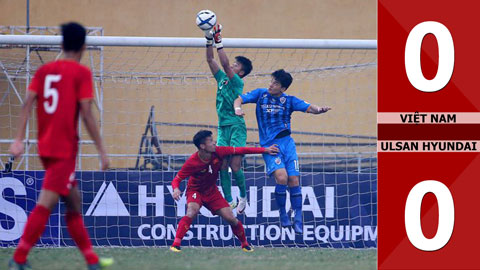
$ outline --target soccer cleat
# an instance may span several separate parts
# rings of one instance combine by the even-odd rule
[[[181,252],[181,247],[179,246],[171,246],[170,249],[172,252]]]
[[[283,227],[288,227],[292,226],[291,220],[288,214],[286,213],[280,213],[280,219],[282,228]]]
[[[253,246],[249,245],[244,246],[242,247],[242,251],[247,252],[253,252],[254,250]]]
[[[92,264],[88,265],[88,270],[104,270],[111,266],[114,262],[115,261],[111,258],[100,258],[98,263],[96,264]]]
[[[246,206],[246,203],[247,199],[245,198],[240,197],[239,200],[239,202],[237,208],[237,213],[239,214],[243,214],[245,210]]]
[[[293,225],[295,233],[298,234],[303,234],[303,226],[302,222],[294,222],[294,225]]]
[[[230,206],[232,210],[236,208],[237,207],[237,203],[234,201],[230,201],[232,202],[228,202],[228,203]]]
[[[9,262],[8,267],[9,270],[30,270],[32,269],[28,262],[24,264],[19,264],[14,261],[12,257]]]
[[[302,211],[297,211],[295,212],[294,221],[294,229],[295,233],[299,234],[303,234],[303,224],[302,215]]]

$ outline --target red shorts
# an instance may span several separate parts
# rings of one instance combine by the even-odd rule
[[[42,163],[46,171],[43,182],[42,189],[44,189],[59,193],[61,196],[65,196],[69,195],[71,188],[77,185],[77,181],[75,179],[75,164],[76,158],[74,157],[69,159],[51,158],[41,157]]]
[[[216,211],[226,207],[230,207],[229,205],[218,189],[215,189],[214,191],[207,195],[194,190],[190,191],[187,190],[186,197],[187,195],[187,206],[189,202],[194,202],[200,205],[201,208],[202,204],[204,206],[209,210],[210,210],[213,215],[216,215]]]

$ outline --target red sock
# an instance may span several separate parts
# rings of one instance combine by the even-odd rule
[[[36,205],[36,206],[31,213],[24,228],[24,232],[14,253],[13,257],[15,262],[22,264],[26,263],[27,257],[30,250],[36,243],[40,237],[44,230],[50,214],[50,211],[42,205]]]
[[[235,235],[240,241],[242,245],[242,247],[248,246],[249,245],[246,238],[245,232],[243,226],[243,225],[240,220],[239,220],[236,226],[231,226],[232,228],[232,230]]]
[[[97,254],[93,250],[90,239],[81,216],[78,212],[67,212],[66,216],[67,226],[70,235],[75,242],[78,248],[79,248],[88,264],[97,264],[99,260]]]
[[[174,246],[180,246],[183,238],[189,229],[192,222],[192,220],[190,217],[186,216],[184,216],[180,221],[178,225],[175,238],[173,245]]]

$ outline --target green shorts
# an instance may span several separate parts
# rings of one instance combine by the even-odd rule
[[[236,125],[220,126],[218,130],[217,145],[220,146],[225,146],[244,147],[246,146],[247,132],[245,124],[234,124]]]

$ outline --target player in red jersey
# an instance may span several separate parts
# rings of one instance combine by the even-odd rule
[[[279,151],[275,145],[267,148],[257,147],[225,147],[217,146],[213,140],[211,131],[205,130],[201,130],[194,136],[193,141],[198,149],[185,163],[172,181],[173,193],[173,198],[178,201],[182,195],[179,186],[181,181],[189,177],[186,193],[187,199],[187,213],[179,222],[174,242],[170,249],[175,252],[181,252],[180,244],[183,238],[189,229],[193,219],[197,216],[202,205],[211,211],[215,215],[219,215],[230,224],[233,232],[241,242],[242,250],[246,252],[250,252],[254,251],[247,241],[242,223],[234,216],[232,210],[227,202],[218,189],[216,184],[223,161],[223,159],[231,155],[258,154],[266,153],[274,155]]]
[[[66,221],[69,233],[82,253],[88,265],[88,269],[101,269],[113,263],[112,259],[99,259],[92,247],[91,242],[81,216],[81,200],[75,177],[75,164],[78,147],[78,118],[80,113],[90,135],[94,141],[101,158],[102,170],[108,169],[109,161],[96,125],[96,121],[91,110],[93,95],[92,75],[90,70],[79,63],[86,47],[85,43],[86,31],[84,27],[76,23],[69,23],[62,25],[64,59],[52,62],[44,65],[38,69],[29,87],[28,95],[22,110],[16,138],[10,147],[11,154],[16,157],[20,156],[24,149],[23,140],[25,136],[25,128],[35,101],[37,102],[38,134],[38,150],[43,165],[46,170],[42,188],[37,204],[29,216],[19,243],[9,264],[9,269],[29,269],[27,258],[29,252],[41,236],[52,210],[61,198],[65,201],[67,210]]]

